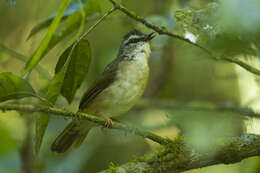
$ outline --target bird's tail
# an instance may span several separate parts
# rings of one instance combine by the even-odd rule
[[[86,137],[91,128],[91,126],[85,126],[84,124],[84,128],[80,128],[80,126],[78,122],[72,121],[72,122],[68,124],[65,128],[55,140],[52,144],[51,146],[51,150],[54,152],[59,153],[63,153],[65,152],[74,144],[75,147],[79,147],[82,143]]]

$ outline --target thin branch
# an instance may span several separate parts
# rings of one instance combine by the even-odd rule
[[[102,173],[117,173],[122,172],[129,173],[133,172],[138,173],[148,173],[167,172],[171,171],[176,172],[180,172],[209,166],[219,164],[231,164],[239,162],[244,159],[255,156],[260,156],[260,135],[248,134],[237,137],[234,137],[229,139],[228,141],[220,142],[214,146],[212,148],[211,152],[203,152],[203,153],[192,150],[184,144],[182,139],[177,139],[174,143],[175,147],[165,148],[161,151],[145,156],[129,162],[123,165],[115,167],[110,167],[110,169],[99,172]]]
[[[106,13],[93,25],[84,33],[73,43],[72,47],[68,56],[69,57],[71,56],[75,48],[79,42],[87,36],[94,28],[108,16],[118,8],[113,7],[112,9],[111,9]]]
[[[95,28],[96,28],[97,25],[101,22],[112,13],[118,8],[114,7],[112,8],[106,13],[93,25],[80,37],[79,38],[76,43],[83,39],[85,38],[83,37],[85,37]]]
[[[85,119],[103,126],[105,126],[106,122],[106,120],[102,118],[84,113],[80,112],[75,113],[73,112],[68,111],[50,107],[38,106],[34,105],[8,104],[0,104],[0,110],[4,111],[9,110],[15,110],[23,112],[41,112],[49,114],[51,114],[64,117],[73,118]],[[125,132],[132,133],[142,137],[147,138],[157,143],[164,145],[170,145],[172,141],[169,139],[164,138],[157,135],[148,131],[138,129],[138,128],[130,126],[115,122],[114,121],[110,129],[116,129],[121,130]]]
[[[240,66],[250,72],[257,75],[260,75],[260,70],[257,69],[239,60],[236,60],[232,58],[224,57],[216,57],[211,51],[204,47],[196,43],[190,41],[190,40],[183,37],[175,34],[169,31],[164,27],[160,27],[149,22],[142,17],[138,15],[134,12],[128,9],[122,5],[118,3],[114,0],[109,0],[114,6],[117,9],[121,11],[126,14],[126,15],[143,24],[147,27],[154,30],[155,31],[159,34],[162,35],[167,35],[174,38],[181,40],[194,46],[199,48],[209,55],[209,57],[215,60],[222,60],[239,65]]]

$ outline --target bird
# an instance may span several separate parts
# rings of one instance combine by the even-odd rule
[[[149,41],[155,37],[155,32],[145,34],[135,28],[123,36],[123,41],[122,41],[116,58],[109,64],[105,68],[103,72],[86,92],[82,98],[79,105],[79,112],[82,112],[97,116],[102,117],[106,120],[106,126],[109,127],[112,125],[112,117],[120,115],[129,111],[137,102],[140,99],[146,88],[149,76],[149,67],[148,62],[151,51]],[[72,146],[78,148],[83,142],[90,130],[98,124],[85,120],[74,118],[57,137],[51,145],[51,151],[58,153],[64,153]]]

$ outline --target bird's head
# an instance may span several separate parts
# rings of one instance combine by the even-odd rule
[[[150,34],[145,34],[141,32],[138,30],[134,29],[125,35],[121,44],[119,53],[123,56],[127,56],[131,54],[131,55],[141,53],[150,53],[150,50],[149,41],[155,37],[154,32],[148,33]]]

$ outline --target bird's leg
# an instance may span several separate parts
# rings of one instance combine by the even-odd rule
[[[124,124],[123,122],[119,120],[112,117],[110,119],[113,121]]]
[[[113,124],[113,120],[109,117],[104,115],[100,115],[106,120],[105,125],[106,128],[111,128]]]

